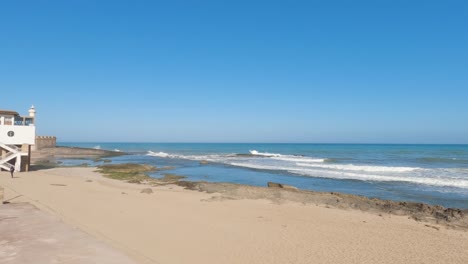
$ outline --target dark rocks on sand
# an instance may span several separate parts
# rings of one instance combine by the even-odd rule
[[[296,187],[292,186],[279,183],[269,182],[268,181],[267,186],[270,188],[279,188],[289,190],[299,190]]]

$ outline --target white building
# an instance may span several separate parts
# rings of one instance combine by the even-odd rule
[[[20,116],[16,111],[0,110],[0,169],[6,170],[10,170],[11,166],[15,168],[15,171],[28,171],[30,166],[31,146],[35,144],[36,133],[35,120],[35,110],[33,105],[29,110],[29,116]]]

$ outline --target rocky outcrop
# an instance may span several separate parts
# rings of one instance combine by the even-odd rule
[[[66,147],[55,147],[53,148],[44,148],[39,150],[33,151],[31,157],[31,161],[34,163],[41,161],[49,160],[59,158],[91,158],[89,159],[97,158],[110,157],[122,155],[127,154],[123,152],[112,151],[97,149],[88,148]]]
[[[294,187],[294,186],[282,184],[280,183],[268,182],[267,184],[268,188],[277,188],[291,190],[298,190],[298,188]]]

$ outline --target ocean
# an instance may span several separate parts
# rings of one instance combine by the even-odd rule
[[[291,185],[303,189],[326,192],[339,192],[391,200],[420,202],[464,209],[468,209],[468,145],[404,145],[382,144],[252,144],[160,143],[80,143],[62,142],[57,145],[118,150],[129,154],[111,158],[113,163],[145,163],[159,167],[174,166],[174,170],[151,173],[151,177],[162,177],[165,172],[186,176],[189,181],[227,182],[259,186],[265,186],[270,181]],[[66,159],[61,159],[62,165],[69,166],[87,163],[93,166],[101,164],[101,162]],[[200,164],[200,161],[208,161],[208,164]]]

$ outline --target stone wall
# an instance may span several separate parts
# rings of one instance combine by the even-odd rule
[[[39,150],[45,148],[52,148],[56,146],[56,137],[54,136],[37,136],[35,142],[35,150]]]

